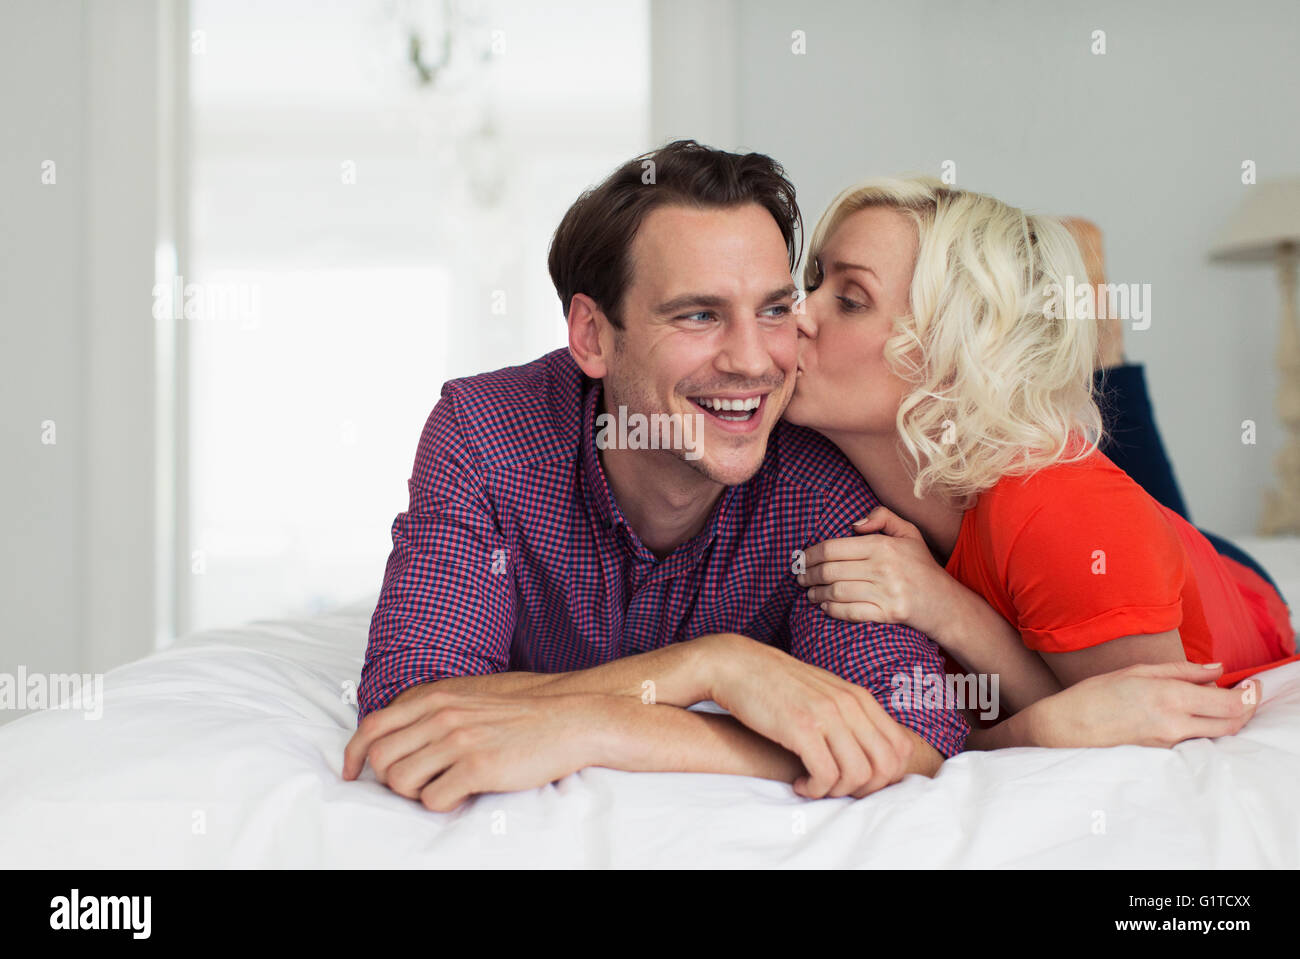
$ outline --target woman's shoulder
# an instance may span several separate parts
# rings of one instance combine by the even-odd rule
[[[1109,501],[1114,497],[1139,499],[1147,496],[1146,492],[1097,448],[1082,458],[1059,462],[1027,473],[1006,475],[978,498],[977,507],[1006,517],[1018,515],[1025,516],[1042,508],[1064,509],[1084,505],[1083,501]]]
[[[1158,503],[1101,451],[1094,449],[1081,459],[1053,464],[1027,474],[1005,476],[979,497],[975,506],[977,525],[982,526],[991,540],[1002,545],[1001,553],[1010,548],[1013,541],[1026,535],[1045,544],[1070,541],[1081,536],[1092,539],[1104,531],[1114,537],[1163,538],[1176,536]]]

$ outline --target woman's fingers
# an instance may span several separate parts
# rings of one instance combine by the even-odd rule
[[[1200,718],[1192,724],[1190,734],[1187,738],[1204,738],[1215,739],[1237,734],[1245,724],[1249,717],[1237,719],[1220,719]]]
[[[869,515],[853,524],[854,530],[861,534],[876,532],[883,533],[888,536],[901,537],[922,538],[918,528],[913,524],[894,513],[885,507],[881,506],[872,511]]]
[[[892,618],[886,607],[887,597],[883,590],[875,583],[859,580],[838,580],[827,585],[810,588],[805,594],[808,601],[819,606],[829,617],[849,622],[891,622]]]
[[[872,565],[866,560],[842,560],[840,561],[830,561],[808,566],[805,572],[799,575],[798,580],[802,586],[809,587],[830,584],[839,581],[871,581]]]
[[[1192,717],[1181,726],[1178,734],[1169,745],[1188,740],[1200,738],[1215,739],[1233,735],[1241,730],[1248,718],[1222,718]]]
[[[867,602],[841,602],[823,601],[818,604],[824,613],[831,618],[848,622],[863,623],[871,622],[876,623],[890,623],[891,619],[879,605]]]
[[[1132,667],[1134,674],[1154,678],[1176,679],[1198,684],[1214,683],[1223,673],[1223,663],[1202,664],[1180,661],[1154,664],[1143,664]]]
[[[864,560],[870,558],[877,547],[878,541],[868,537],[842,537],[821,541],[810,546],[804,552],[804,562],[807,569],[829,562]]]
[[[1252,715],[1259,702],[1259,686],[1257,680],[1250,680],[1240,686],[1227,689],[1221,689],[1217,687],[1183,686],[1182,706],[1190,716],[1212,718],[1232,718]]]

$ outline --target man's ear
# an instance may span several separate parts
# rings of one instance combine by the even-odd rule
[[[571,300],[567,320],[570,353],[575,361],[587,376],[594,379],[603,379],[608,371],[608,352],[611,347],[610,337],[611,325],[603,310],[586,294],[575,294]]]

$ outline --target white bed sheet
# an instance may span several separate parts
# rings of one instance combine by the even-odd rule
[[[1266,673],[1264,702],[1250,725],[1235,738],[1190,741],[1170,750],[1124,747],[1101,750],[1014,749],[962,755],[946,763],[934,779],[915,776],[863,800],[802,801],[787,785],[744,777],[584,770],[554,785],[521,793],[484,795],[452,814],[435,814],[386,790],[368,769],[358,783],[340,779],[342,750],[357,721],[343,690],[360,677],[371,603],[308,620],[263,622],[191,636],[173,648],[108,673],[101,720],[58,709],[30,715],[0,728],[0,865],[45,867],[289,866],[873,866],[1300,867],[1300,662]],[[1300,552],[1283,544],[1268,566],[1296,579],[1281,586],[1294,606],[1300,584]]]

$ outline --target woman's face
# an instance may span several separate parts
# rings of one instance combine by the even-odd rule
[[[909,313],[909,292],[918,246],[917,226],[901,212],[883,207],[869,207],[847,216],[825,243],[820,254],[821,283],[809,293],[797,318],[800,354],[796,388],[786,413],[788,421],[820,431],[831,439],[861,433],[888,435],[896,432],[895,417],[908,385],[891,371],[884,358],[884,345],[893,332],[893,318]]]

